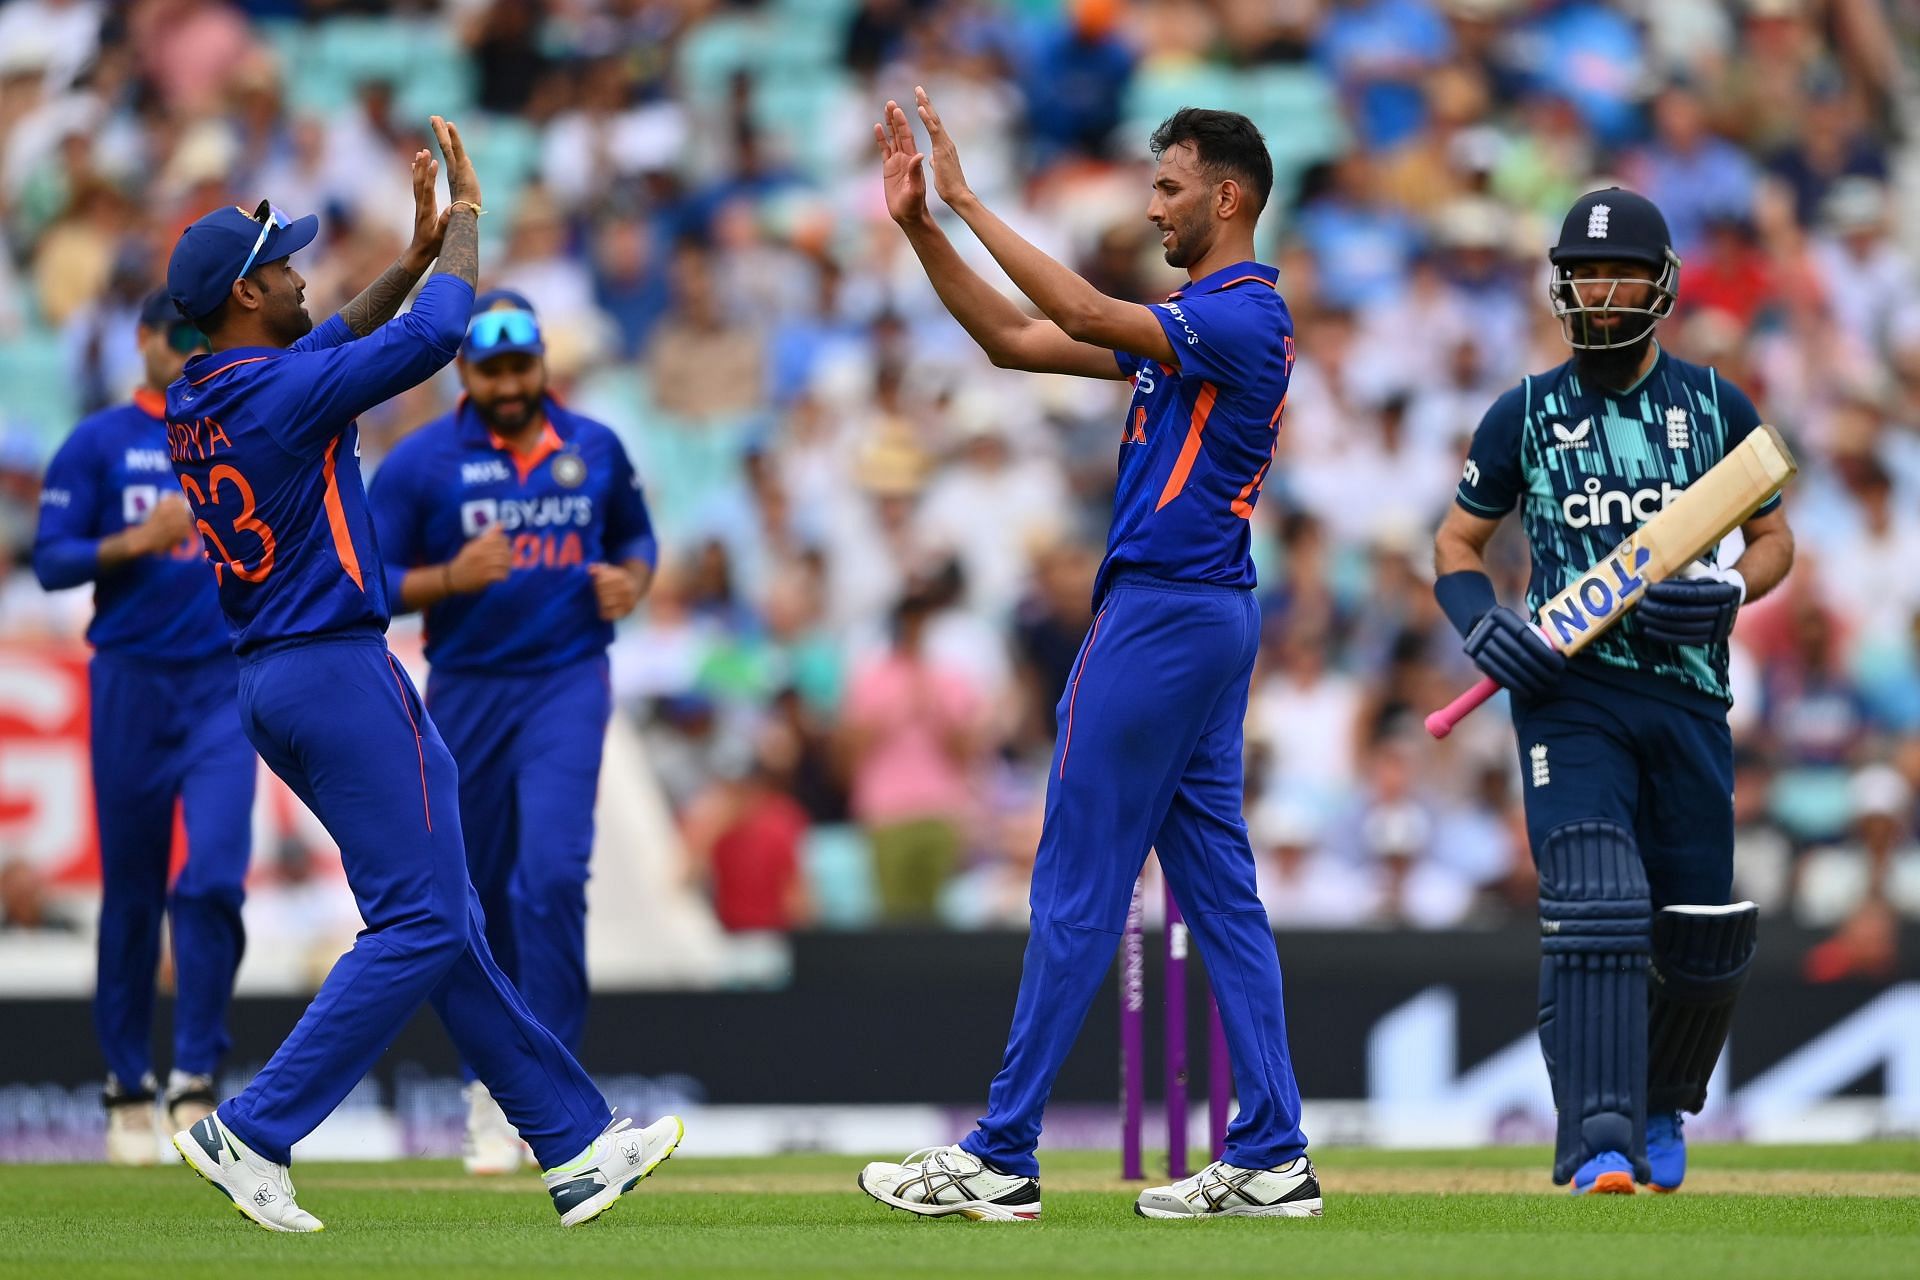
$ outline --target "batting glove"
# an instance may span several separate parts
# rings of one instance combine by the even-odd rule
[[[1745,579],[1734,569],[1695,563],[1679,576],[1648,585],[1637,611],[1643,636],[1651,640],[1679,645],[1713,645],[1728,640],[1746,595]]]
[[[1496,607],[1483,615],[1466,637],[1464,649],[1483,672],[1502,686],[1531,699],[1542,698],[1557,684],[1566,666],[1566,658],[1554,649],[1513,610],[1505,607]]]

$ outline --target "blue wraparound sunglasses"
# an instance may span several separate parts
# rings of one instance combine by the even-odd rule
[[[466,333],[465,346],[470,353],[482,357],[491,349],[504,345],[523,347],[540,343],[539,325],[531,312],[517,309],[489,310],[473,318]]]
[[[261,223],[261,230],[236,279],[243,279],[252,268],[270,233],[275,228],[286,228],[294,219],[269,201],[263,200],[250,217]]]

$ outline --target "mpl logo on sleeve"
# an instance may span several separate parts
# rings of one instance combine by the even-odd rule
[[[465,501],[460,508],[463,534],[468,537],[474,537],[499,524],[499,504],[494,498]]]

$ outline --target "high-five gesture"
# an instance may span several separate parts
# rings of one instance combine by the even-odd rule
[[[961,203],[973,196],[961,169],[956,146],[924,88],[916,85],[915,92],[918,114],[929,134],[935,190],[949,206],[958,209]]]
[[[465,202],[471,204],[477,212],[482,206],[480,187],[475,169],[464,147],[457,126],[440,116],[431,116],[431,123],[446,166],[451,203]]]
[[[438,207],[436,184],[439,166],[429,150],[421,149],[413,157],[411,174],[415,207],[413,237],[401,261],[416,277],[424,273],[439,254],[446,228],[447,212]]]
[[[875,138],[883,159],[883,185],[888,212],[897,223],[904,225],[927,218],[926,187],[923,155],[917,151],[913,133],[908,117],[896,101],[889,100],[885,108],[883,122],[874,125]]]

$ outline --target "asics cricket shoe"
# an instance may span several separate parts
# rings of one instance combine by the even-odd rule
[[[667,1116],[642,1129],[632,1130],[631,1118],[613,1122],[575,1159],[541,1175],[565,1227],[577,1226],[598,1216],[670,1157],[684,1137],[684,1125],[678,1116]]]
[[[288,1167],[270,1161],[249,1149],[221,1121],[216,1110],[189,1129],[176,1133],[171,1141],[191,1169],[225,1195],[241,1214],[267,1230],[294,1233],[323,1231],[323,1223],[297,1205]]]
[[[1636,1191],[1631,1164],[1623,1154],[1613,1151],[1604,1151],[1587,1160],[1575,1173],[1570,1190],[1572,1195],[1632,1195]]]
[[[1137,1216],[1158,1219],[1239,1217],[1321,1217],[1323,1202],[1316,1171],[1309,1157],[1304,1155],[1273,1169],[1245,1169],[1216,1160],[1193,1175],[1169,1186],[1147,1188],[1141,1192],[1134,1207]]]
[[[517,1172],[529,1159],[528,1149],[518,1133],[483,1083],[476,1080],[463,1088],[469,1108],[463,1146],[463,1162],[467,1173],[474,1175],[502,1175]]]
[[[164,1101],[167,1116],[173,1132],[189,1129],[214,1111],[217,1102],[212,1075],[186,1073],[176,1069],[170,1073]]]
[[[107,1113],[106,1152],[108,1164],[126,1166],[150,1166],[158,1163],[161,1131],[155,1093],[155,1079],[150,1075],[144,1077],[137,1088],[127,1088],[115,1077],[110,1074],[102,1091],[102,1100]]]
[[[1648,1164],[1650,1171],[1649,1187],[1655,1192],[1670,1193],[1679,1189],[1686,1173],[1686,1145],[1682,1128],[1683,1120],[1680,1111],[1649,1114],[1646,1127]]]
[[[974,1221],[1034,1221],[1040,1219],[1042,1208],[1039,1179],[1001,1173],[958,1145],[918,1150],[899,1163],[877,1162],[867,1164],[857,1179],[859,1187],[878,1202],[924,1217],[960,1216]]]

